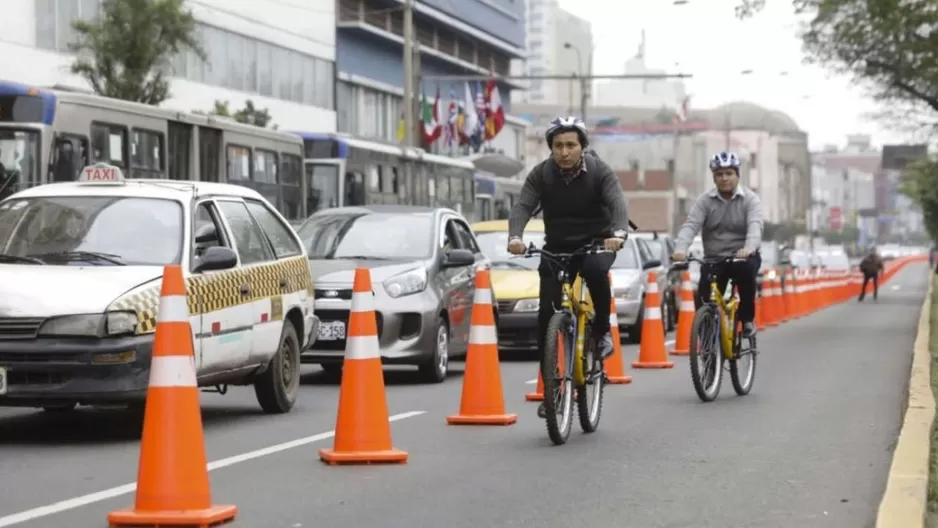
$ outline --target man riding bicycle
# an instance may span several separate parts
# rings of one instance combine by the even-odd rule
[[[737,315],[743,326],[743,337],[755,336],[756,329],[754,323],[757,276],[761,263],[760,249],[763,231],[763,214],[761,200],[752,190],[746,188],[739,183],[740,160],[735,153],[721,152],[711,158],[709,165],[716,188],[701,195],[696,201],[676,238],[673,260],[679,262],[685,260],[687,250],[696,234],[701,233],[705,258],[714,258],[735,256],[739,260],[728,262],[718,273],[718,284],[722,292],[731,278],[738,291],[740,303]],[[705,264],[701,269],[698,295],[704,302],[710,290],[708,279],[710,272],[709,265]]]
[[[539,205],[542,209],[545,233],[544,249],[554,253],[570,253],[594,241],[601,240],[604,248],[612,252],[620,250],[627,238],[628,220],[627,206],[617,177],[612,169],[598,157],[583,154],[588,145],[588,133],[584,121],[571,116],[554,118],[546,132],[546,140],[552,156],[534,167],[527,176],[519,197],[510,214],[508,252],[517,255],[525,254],[527,248],[522,238],[523,230]],[[608,273],[615,259],[615,253],[588,254],[574,266],[588,287],[595,313],[592,329],[601,358],[607,358],[614,350],[609,323],[611,295]],[[540,283],[538,323],[538,351],[543,354],[545,336],[549,319],[561,302],[562,286],[557,277],[557,271],[546,259],[542,259],[539,268]],[[543,404],[538,410],[538,415],[543,415]]]

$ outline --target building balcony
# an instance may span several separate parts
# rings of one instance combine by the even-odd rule
[[[491,75],[497,77],[507,77],[511,75],[511,60],[515,53],[509,50],[514,48],[504,45],[476,30],[470,35],[458,32],[453,28],[440,28],[443,22],[431,20],[414,13],[414,27],[420,53],[437,59],[467,71],[472,75]],[[336,27],[340,30],[364,32],[403,45],[403,16],[402,9],[379,4],[369,0],[339,0]],[[513,90],[524,90],[523,85],[511,81],[503,83]]]

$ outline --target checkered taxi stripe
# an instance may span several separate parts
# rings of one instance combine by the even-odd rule
[[[190,314],[194,315],[212,312],[267,298],[274,298],[286,292],[296,292],[304,290],[312,297],[313,287],[306,257],[294,257],[267,264],[257,265],[187,278],[186,283],[188,306]],[[122,298],[114,302],[108,310],[133,311],[137,314],[138,322],[137,333],[151,333],[155,328],[159,302],[160,284]],[[241,287],[244,283],[250,287],[250,294],[246,296],[241,295]],[[281,288],[281,279],[286,281],[285,287]],[[274,313],[282,319],[282,313]]]

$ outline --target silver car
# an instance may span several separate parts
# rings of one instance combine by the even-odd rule
[[[301,357],[302,362],[320,364],[325,371],[339,372],[344,358],[355,268],[363,266],[370,269],[379,337],[379,351],[384,364],[418,365],[422,377],[429,382],[442,382],[447,376],[449,358],[464,355],[467,348],[477,266],[491,267],[490,261],[484,257],[466,220],[451,209],[386,205],[324,209],[308,218],[297,231],[308,249],[315,291],[315,310],[321,321],[317,340]]]
[[[644,306],[649,275],[652,270],[657,273],[657,281],[662,310],[663,320],[668,306],[660,292],[666,291],[667,275],[659,260],[652,258],[651,251],[642,239],[629,238],[621,251],[617,253],[615,261],[611,270],[613,297],[615,301],[618,323],[620,331],[628,334],[629,340],[635,343],[640,342],[644,315]]]

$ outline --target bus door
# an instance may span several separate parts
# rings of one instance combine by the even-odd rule
[[[340,175],[343,168],[339,160],[318,160],[314,161],[305,161],[306,216],[308,216],[322,209],[337,207],[344,205],[340,200]]]
[[[81,136],[69,134],[55,134],[53,141],[48,182],[66,182],[75,181],[83,167],[90,165],[90,161],[88,157],[88,139]]]

